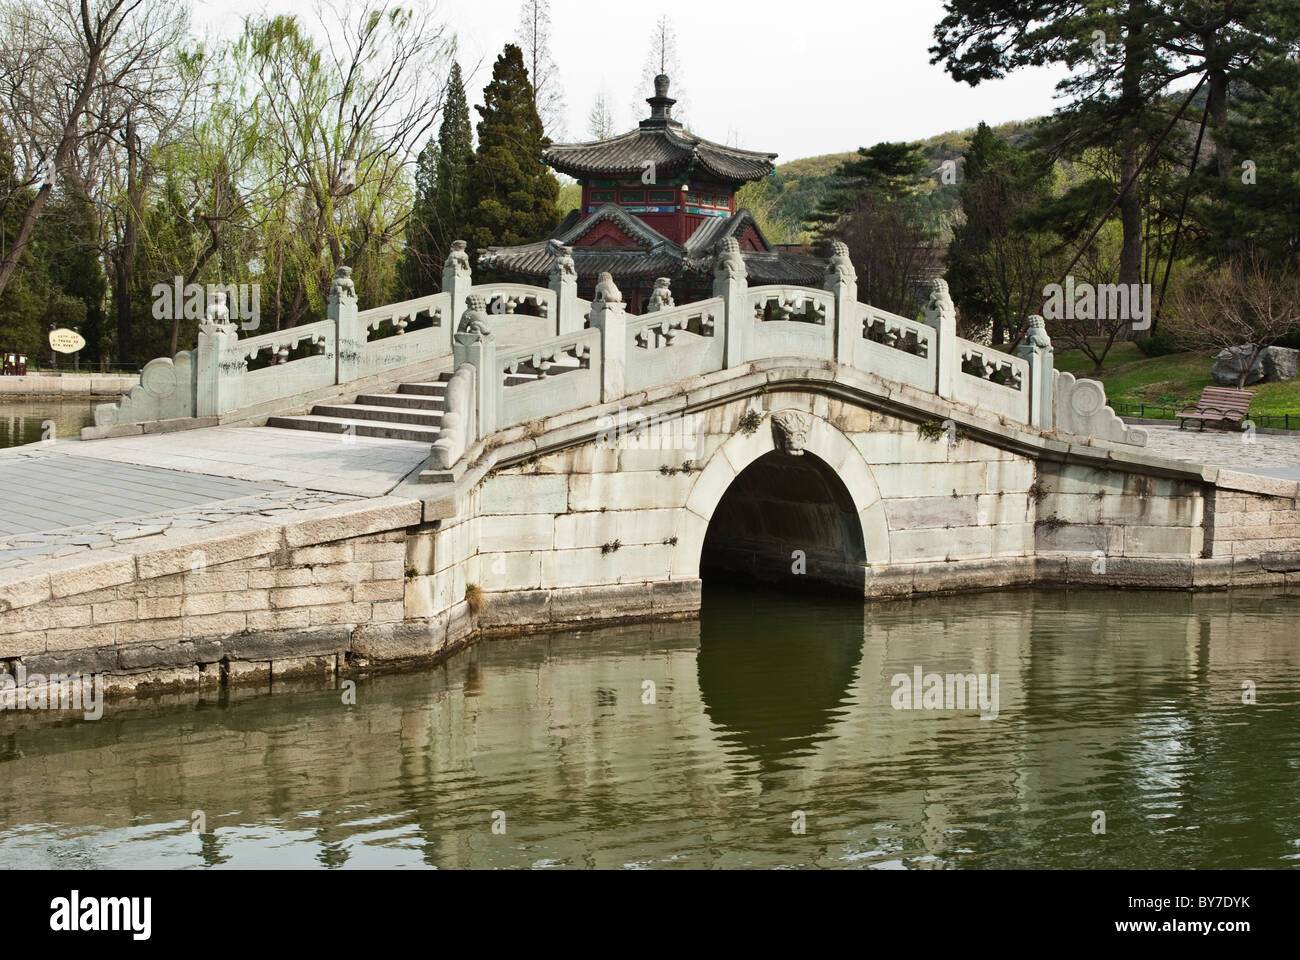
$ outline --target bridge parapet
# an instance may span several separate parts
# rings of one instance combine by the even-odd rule
[[[935,280],[922,322],[858,302],[856,277],[845,247],[835,244],[823,286],[749,285],[745,263],[732,237],[721,244],[713,265],[714,297],[673,306],[666,281],[651,313],[630,317],[611,278],[603,275],[593,301],[580,300],[567,249],[559,247],[548,287],[493,282],[473,284],[464,242],[456,241],[444,267],[443,292],[359,312],[349,270],[341,267],[331,290],[328,320],[240,340],[237,328],[217,316],[204,324],[194,353],[150,363],[139,386],[118,404],[97,409],[99,427],[151,419],[201,417],[237,420],[249,409],[288,406],[313,392],[428,368],[473,366],[473,384],[455,390],[463,414],[460,440],[442,446],[439,461],[502,428],[668,386],[673,382],[759,361],[785,359],[841,364],[1002,418],[1009,423],[1070,432],[1081,424],[1100,424],[1097,437],[1141,444],[1141,431],[1122,431],[1091,407],[1105,405],[1085,389],[1056,377],[1050,343],[1040,321],[1031,320],[1031,333],[1014,355],[957,337],[955,309],[943,280]],[[1075,397],[1063,411],[1063,394]]]

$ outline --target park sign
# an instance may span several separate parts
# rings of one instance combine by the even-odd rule
[[[60,328],[49,331],[49,343],[52,349],[60,353],[71,354],[83,349],[86,342],[80,334],[73,330],[66,328]]]

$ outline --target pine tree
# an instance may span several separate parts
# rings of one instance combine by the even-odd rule
[[[478,125],[478,147],[470,166],[468,178],[470,205],[465,238],[473,250],[494,245],[512,245],[544,239],[557,223],[559,183],[543,163],[540,156],[545,143],[542,124],[533,103],[533,92],[519,47],[508,43],[494,65],[492,80],[484,90],[484,104],[476,108],[482,117]]]
[[[440,290],[442,267],[453,240],[461,238],[468,210],[468,166],[474,153],[468,106],[459,63],[452,63],[442,120],[436,140],[432,136],[418,156],[415,178],[416,195],[407,229],[407,243],[398,272],[399,296],[413,298]]]
[[[1050,196],[1054,170],[1049,158],[1001,139],[985,123],[980,123],[966,153],[960,192],[962,222],[957,226],[948,250],[945,273],[967,337],[989,331],[993,343],[1000,344],[1022,327],[1028,315],[1039,312],[1043,285],[1058,279],[1051,274],[1056,266],[1047,255],[1054,239],[1025,222],[1026,215]]]

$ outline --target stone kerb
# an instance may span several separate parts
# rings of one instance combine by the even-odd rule
[[[801,444],[803,452],[818,457],[838,475],[851,497],[861,527],[868,564],[887,564],[890,559],[889,527],[878,484],[870,466],[856,445],[826,420],[800,408],[783,408],[771,411],[753,433],[738,432],[725,441],[710,457],[687,494],[679,532],[679,549],[694,560],[692,566],[683,571],[683,577],[698,577],[700,560],[709,523],[723,495],[742,471],[761,457],[777,449],[772,421],[792,412],[808,425]]]

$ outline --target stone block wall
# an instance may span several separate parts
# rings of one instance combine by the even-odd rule
[[[104,674],[106,691],[185,688],[230,680],[282,678],[304,673],[334,673],[367,654],[354,646],[354,634],[404,622],[406,530],[402,520],[418,520],[418,503],[374,508],[364,503],[305,514],[298,524],[252,526],[208,540],[182,537],[173,545],[140,544],[137,552],[90,551],[71,564],[61,561],[35,567],[23,578],[0,585],[0,670],[13,675],[21,666],[27,675]],[[329,537],[352,526],[355,535],[307,543],[316,536]],[[367,530],[396,523],[397,529]]]

